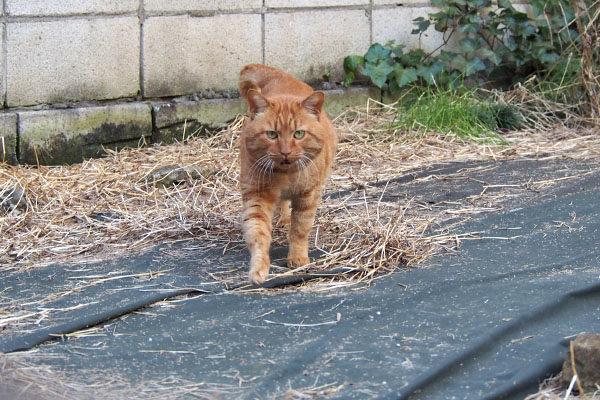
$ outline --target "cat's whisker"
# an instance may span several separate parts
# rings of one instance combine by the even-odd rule
[[[255,161],[250,170],[250,175],[256,179],[259,186],[260,186],[267,181],[267,177],[270,181],[272,174],[273,166],[273,162],[267,154],[265,154]]]
[[[318,172],[318,168],[317,166],[312,159],[312,158],[305,155],[303,155],[303,159],[307,160],[309,162],[305,164],[307,165],[305,169],[306,169],[309,167],[314,167],[316,172],[317,170]],[[307,173],[308,175],[308,170]]]
[[[261,185],[267,181],[268,161],[269,160],[266,160],[262,162],[261,165],[259,172],[259,178],[258,176],[259,185]]]
[[[309,178],[307,170],[307,165],[303,158],[305,157],[303,155],[301,158],[297,160],[297,168],[298,174],[296,180],[297,183],[300,178],[300,176],[304,176],[305,181],[305,185],[308,185],[309,181]]]

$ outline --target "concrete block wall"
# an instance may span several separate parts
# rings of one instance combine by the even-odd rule
[[[0,129],[2,160],[30,162],[34,159],[49,163],[70,162],[97,152],[91,149],[104,144],[103,139],[119,148],[135,140],[131,135],[132,129],[149,129],[136,135],[149,141],[163,141],[179,136],[179,131],[165,132],[165,121],[155,124],[173,98],[205,92],[232,93],[236,90],[238,71],[247,63],[263,63],[282,68],[307,82],[317,82],[327,75],[334,81],[343,77],[342,60],[348,54],[363,54],[373,42],[395,40],[408,46],[422,45],[426,48],[435,48],[441,39],[434,36],[419,39],[411,33],[413,19],[433,10],[428,0],[408,0],[402,3],[386,0],[36,0],[4,0],[0,12],[2,50],[0,54]],[[204,101],[196,97],[183,99],[187,105],[172,103],[172,108],[200,124],[210,123]],[[215,125],[223,124],[223,118],[232,118],[243,109],[238,100],[226,99],[224,105],[225,113],[218,115]],[[99,126],[116,125],[111,134],[99,134],[96,127],[98,107],[110,108]],[[60,124],[50,120],[70,113],[77,118],[90,119],[90,124]],[[37,113],[48,120],[49,127],[32,133],[28,121]],[[149,112],[139,114],[129,123],[116,110],[124,109],[124,115],[129,115],[132,101]],[[64,159],[48,155],[51,151],[70,154]],[[87,143],[87,150],[73,151],[72,147]],[[96,110],[85,112],[78,109],[92,107]],[[139,118],[149,118],[149,123],[140,123]],[[129,132],[118,138],[115,132]]]

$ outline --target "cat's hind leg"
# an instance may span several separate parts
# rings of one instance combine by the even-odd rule
[[[276,221],[277,226],[289,226],[291,222],[291,202],[288,200],[280,200],[278,204],[278,209],[276,219],[277,217],[277,223]]]

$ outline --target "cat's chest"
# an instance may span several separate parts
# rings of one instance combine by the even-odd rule
[[[290,200],[298,196],[306,193],[312,190],[318,183],[314,177],[301,174],[290,174],[279,181],[278,190],[279,188],[279,197],[284,200]]]

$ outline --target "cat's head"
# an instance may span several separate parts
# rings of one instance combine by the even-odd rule
[[[292,96],[279,96],[275,98],[268,98],[264,96],[257,90],[250,90],[247,97],[249,108],[250,118],[245,129],[245,145],[249,156],[257,163],[259,159],[273,170],[303,169],[321,152],[326,133],[320,121],[324,97],[323,92],[315,92],[302,100]]]

